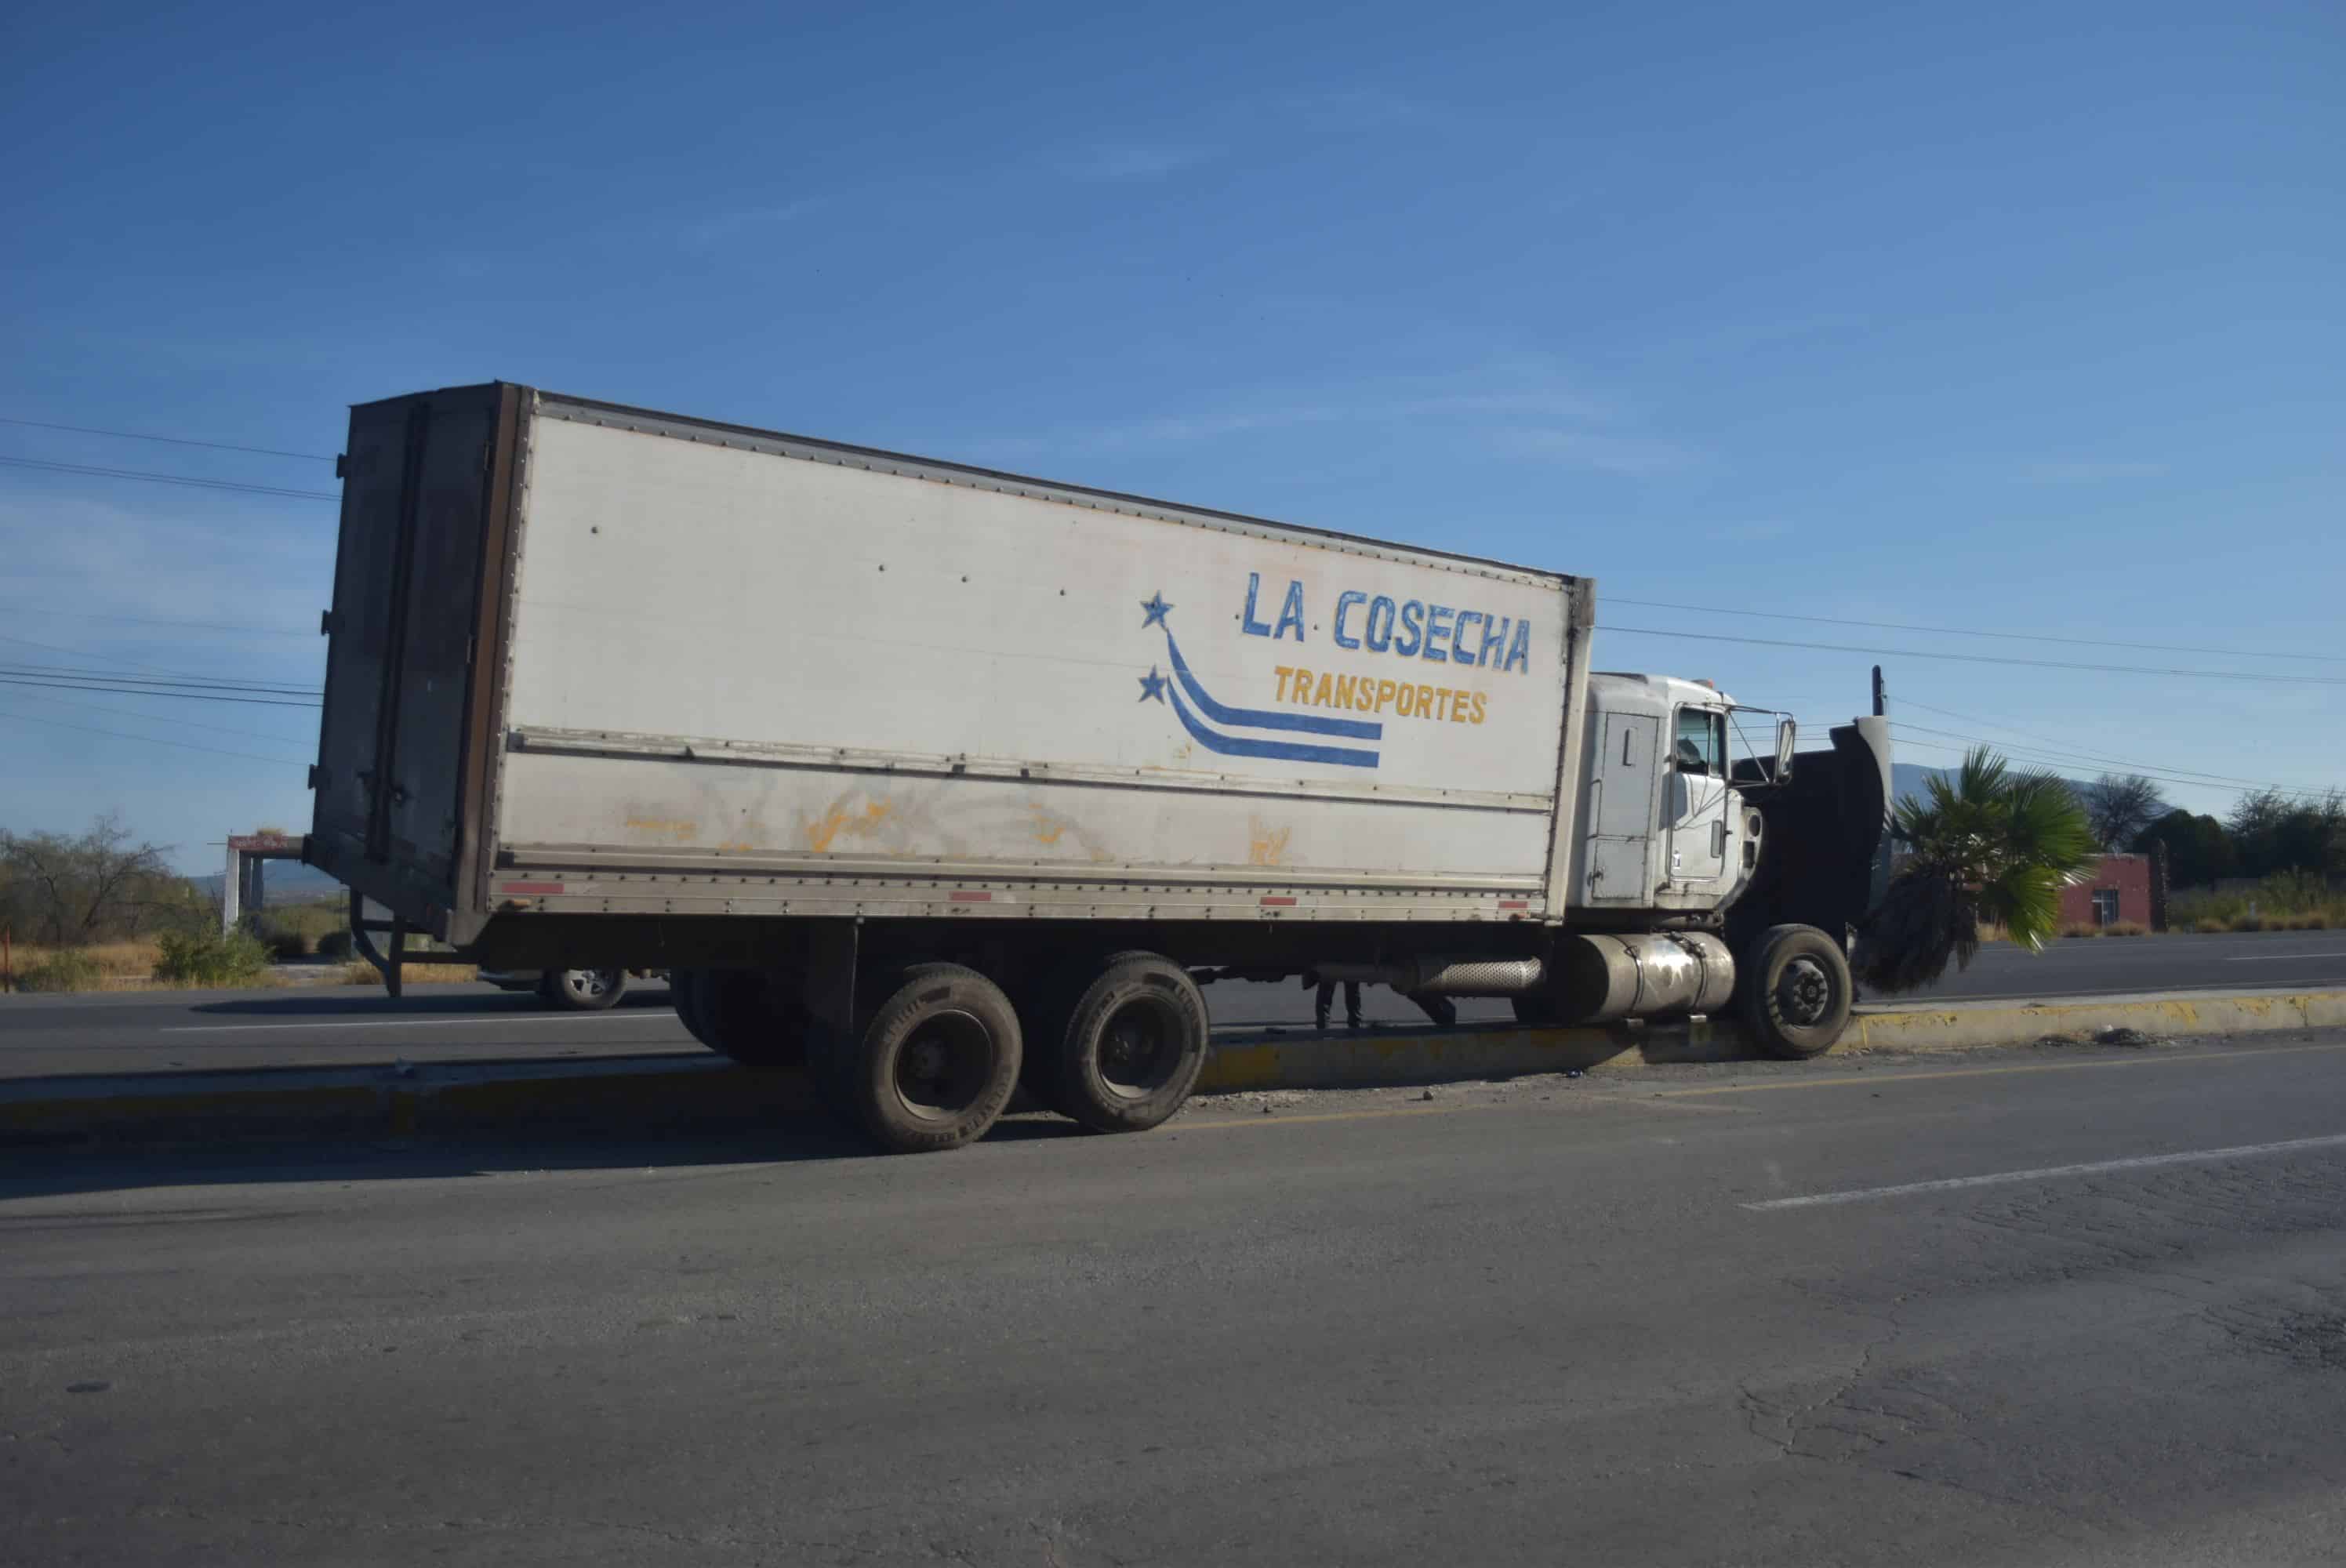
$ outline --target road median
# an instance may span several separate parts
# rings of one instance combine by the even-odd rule
[[[107,1143],[161,1143],[291,1137],[373,1139],[597,1130],[633,1133],[740,1130],[805,1115],[814,1107],[802,1073],[743,1069],[709,1054],[672,1052],[577,1060],[508,1061],[29,1078],[0,1083],[0,1146]],[[1510,1026],[1372,1030],[1341,1035],[1271,1029],[1220,1033],[1199,1084],[1200,1092],[1356,1088],[1686,1063],[1729,1063],[1760,1054],[1738,1024],[1723,1018],[1679,1023],[1555,1029]],[[1835,1052],[1931,1052],[2032,1044],[2050,1037],[2086,1040],[2115,1029],[2140,1036],[2233,1034],[2346,1025],[2346,991],[2150,993],[2061,1002],[1886,1006],[1860,1010]]]

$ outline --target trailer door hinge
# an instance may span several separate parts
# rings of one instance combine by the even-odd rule
[[[340,479],[347,477],[348,468],[348,453],[336,454],[334,461],[335,478]]]
[[[336,611],[330,609],[321,613],[321,636],[332,636],[340,632],[342,626],[342,619]]]

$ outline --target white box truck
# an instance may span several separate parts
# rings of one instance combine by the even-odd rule
[[[1791,731],[1699,682],[1591,673],[1594,583],[1550,571],[495,383],[359,405],[350,429],[309,860],[396,914],[386,952],[359,933],[395,985],[403,933],[421,931],[499,968],[665,967],[695,1034],[748,1064],[805,1058],[828,1094],[886,1148],[950,1148],[984,1134],[1021,1080],[1046,1104],[1103,1131],[1154,1126],[1181,1105],[1210,1046],[1203,985],[1220,978],[1376,980],[1416,996],[1509,996],[1527,1023],[1715,1012],[1736,995],[1771,1049],[1807,1055],[1832,1044],[1851,998],[1845,947],[1879,878],[1890,788],[1886,728],[1860,719],[1796,762]]]

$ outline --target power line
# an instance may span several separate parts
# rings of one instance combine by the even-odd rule
[[[1933,728],[1905,725],[1893,721],[1892,726],[1903,743],[1923,746],[1935,744],[1914,737],[1936,736],[1996,749],[2000,752],[2055,768],[2105,767],[2102,763],[2073,754]],[[2212,778],[2156,769],[2157,765],[2137,764],[2127,765],[2154,782],[2239,794],[2252,793],[2269,788],[2289,794],[2316,794],[2320,792],[2276,784],[2219,782]]]
[[[125,674],[117,671],[44,664],[0,664],[0,675],[79,679],[95,681],[218,689],[283,696],[316,697],[321,694],[318,687],[284,682],[165,673],[152,675]]]
[[[295,489],[191,476],[100,466],[67,463],[15,457],[0,457],[0,464],[39,470],[128,479],[224,491],[242,492],[276,496],[340,501],[340,493]]]
[[[270,449],[203,440],[157,435],[0,416],[0,423],[33,428],[281,457],[331,463],[336,460],[332,455]]]
[[[36,689],[56,689],[236,703],[244,705],[311,708],[322,708],[318,698],[304,699],[261,697],[197,690],[141,687],[136,686],[31,679],[0,674],[0,686]]]
[[[0,709],[0,718],[50,726],[55,728],[217,755],[254,760],[291,767],[302,765],[301,760],[219,748],[80,725]]]
[[[75,610],[60,610],[12,602],[0,605],[0,609],[15,615],[116,622],[119,623],[285,636],[311,637],[318,635],[313,627],[291,627],[127,616]]]
[[[145,664],[111,656],[65,647],[6,635],[0,635],[0,641],[76,657],[96,659],[103,663],[119,665],[130,668],[166,674],[178,673],[161,667]]]
[[[16,695],[21,700],[31,700],[51,706],[98,713],[119,718],[134,718],[145,722],[157,723],[220,734],[276,741],[291,738],[284,736],[173,718],[139,710],[124,709],[116,707],[78,702],[32,695],[29,690],[20,690]]]
[[[1900,698],[1900,704],[1938,715],[1995,728],[2040,743],[2045,747],[2063,749],[2082,760],[2110,766],[2158,770],[2177,774],[2194,774],[2209,780],[2262,788],[2292,789],[2271,781],[2200,772],[2172,765],[2144,762],[2066,746],[2058,740],[1997,721],[1939,708],[1910,698]]]
[[[1613,604],[1880,629],[2001,639],[2044,642],[2085,647],[2105,647],[2147,651],[2182,652],[2346,664],[2346,656],[2336,656],[2074,637],[2045,634],[2027,634],[1822,616],[1637,599],[1607,595],[1605,601]]]
[[[1830,644],[1604,625],[1597,629],[1623,635],[1643,635],[1728,643],[1851,654],[2096,672],[2196,677],[2273,684],[2306,684],[2346,686],[2346,677],[2160,667],[2023,658],[2010,657]]]

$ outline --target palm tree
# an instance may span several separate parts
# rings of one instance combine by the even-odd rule
[[[1923,795],[1899,803],[1892,826],[1894,839],[1912,850],[1880,904],[1862,922],[1853,968],[1866,987],[1886,994],[1910,991],[1940,979],[1951,957],[1964,969],[1978,951],[1981,923],[2001,924],[2016,942],[2035,952],[2057,929],[2061,889],[2085,880],[2101,854],[2086,813],[2066,782],[2049,772],[2014,773],[2002,758],[1984,747],[1969,751],[1953,777],[1933,776]]]

